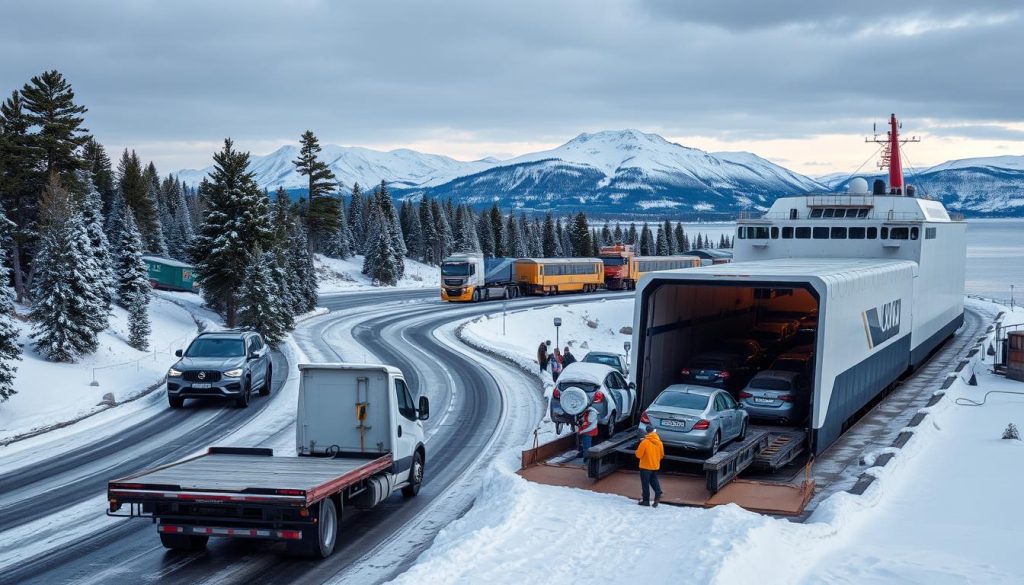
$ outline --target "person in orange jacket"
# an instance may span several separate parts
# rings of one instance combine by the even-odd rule
[[[664,456],[664,447],[654,428],[648,424],[641,424],[641,430],[646,434],[640,442],[634,454],[639,461],[642,497],[638,504],[642,506],[650,506],[657,507],[660,502],[663,493],[657,475],[661,461]],[[654,491],[653,505],[649,498],[651,487]]]

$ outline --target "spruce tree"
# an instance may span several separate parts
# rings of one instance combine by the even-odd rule
[[[684,253],[688,251],[688,245],[687,245],[683,228],[682,222],[677,222],[674,228],[673,235],[676,246],[676,251],[679,253]]]
[[[606,220],[601,230],[600,237],[600,244],[603,246],[609,246],[614,244],[612,233],[610,226],[609,221]]]
[[[89,239],[89,248],[96,271],[94,277],[97,293],[101,299],[105,311],[109,312],[115,293],[115,280],[111,250],[103,225],[102,204],[101,197],[91,178],[83,178],[78,181],[86,186],[86,194],[79,206],[83,224]]]
[[[506,230],[502,215],[496,201],[493,203],[489,213],[490,217],[492,234],[494,239],[494,255],[497,257],[507,257],[511,255],[509,248],[509,235]]]
[[[154,164],[150,162],[143,172],[143,182],[146,186],[145,197],[147,201],[144,208],[153,210],[141,216],[136,213],[136,219],[147,253],[162,256],[167,256],[167,249],[160,217],[165,213],[161,206],[160,179]]]
[[[558,244],[556,253],[558,257],[568,257],[573,255],[573,247],[569,237],[568,230],[563,227],[560,217],[556,221],[555,228],[557,236],[557,240]]]
[[[531,236],[531,256],[537,258],[546,257],[544,244],[545,236],[545,230],[541,223],[539,218],[535,216],[532,224],[530,228]],[[554,242],[554,227],[552,222],[551,231],[552,244],[551,242],[552,255],[557,247]]]
[[[571,250],[568,251],[568,255],[575,257],[591,257],[595,240],[592,236],[585,213],[579,211],[572,219],[568,231],[569,238],[571,245]]]
[[[510,212],[507,217],[505,229],[505,234],[507,235],[506,252],[506,257],[517,258],[524,258],[529,257],[529,251],[524,233],[523,234],[522,225],[516,218],[514,213]]]
[[[496,256],[496,247],[493,229],[489,212],[482,210],[477,219],[477,232],[480,243],[481,251],[485,257],[491,258]]]
[[[272,236],[267,197],[254,181],[254,174],[248,170],[250,153],[235,151],[231,139],[225,139],[224,149],[214,155],[214,168],[208,182],[204,184],[208,209],[191,247],[198,280],[207,303],[223,312],[227,327],[233,327],[237,324],[238,295],[244,276],[243,267],[254,247]]]
[[[9,247],[11,260],[10,267],[17,301],[22,302],[30,296],[32,283],[30,279],[32,259],[38,235],[37,229],[39,194],[43,187],[38,150],[33,145],[33,137],[29,132],[31,124],[20,94],[16,91],[0,105],[0,200],[15,228],[11,231]]]
[[[623,243],[624,233],[619,223],[616,223],[615,228],[613,234],[613,238],[611,243],[613,244]]]
[[[353,186],[347,215],[355,254],[361,254],[364,252],[366,239],[366,226],[363,211],[364,204],[362,191],[357,181]]]
[[[21,359],[21,348],[18,342],[19,331],[14,322],[14,294],[9,284],[9,271],[6,264],[5,255],[0,254],[0,402],[5,401],[15,394],[14,381],[18,368],[12,363]],[[6,250],[10,244],[12,233],[16,226],[6,216],[3,210],[0,206],[0,249]]]
[[[554,220],[550,212],[545,214],[542,237],[542,253],[544,258],[552,258],[557,257],[560,246]]]
[[[292,314],[299,315],[315,310],[318,297],[318,289],[315,266],[313,256],[308,247],[308,237],[302,224],[296,224],[292,229],[289,235],[289,244],[288,271],[290,275],[291,291],[291,298],[294,303],[292,307]]]
[[[116,247],[117,253],[115,264],[116,286],[118,304],[129,311],[129,345],[139,350],[147,350],[151,328],[147,309],[150,299],[150,287],[147,268],[142,256],[143,243],[132,212],[122,214],[118,230],[120,238]]]
[[[381,210],[382,228],[389,233],[392,241],[391,245],[394,255],[393,262],[397,276],[397,280],[404,276],[404,258],[407,252],[399,219],[391,197],[383,179],[376,193],[376,206]]]
[[[699,250],[704,249],[704,242],[702,238],[701,234],[698,233],[695,245],[695,249]]]
[[[364,258],[363,273],[376,281],[379,285],[392,286],[396,285],[401,276],[400,274],[401,256],[394,247],[394,241],[389,232],[390,221],[387,212],[379,206],[375,206],[372,212],[369,231],[371,235],[367,250]]]
[[[666,219],[658,232],[664,232],[665,236],[667,255],[675,255],[677,251],[676,246],[675,238],[673,237],[672,226],[670,221]]]
[[[455,241],[453,251],[466,253],[481,252],[480,242],[477,234],[475,214],[469,209],[468,205],[463,204],[458,206],[455,212],[454,233]]]
[[[642,227],[639,244],[639,254],[643,256],[653,255],[655,252],[655,241],[651,230],[646,222],[645,222]]]
[[[306,213],[306,222],[310,251],[318,251],[320,243],[329,241],[339,228],[338,221],[340,215],[337,207],[341,204],[340,200],[330,194],[335,185],[336,177],[327,164],[317,158],[322,149],[317,138],[310,129],[300,136],[300,148],[299,157],[293,162],[299,174],[307,178],[308,206]]]
[[[639,246],[640,240],[635,223],[630,223],[630,226],[626,233],[625,242],[627,244],[635,246]]]
[[[670,250],[668,244],[669,239],[666,235],[667,231],[663,228],[658,230],[658,234],[655,243],[655,255],[660,256],[670,256]]]
[[[67,80],[57,70],[51,70],[34,77],[20,90],[28,122],[39,129],[33,136],[32,144],[42,155],[41,171],[45,178],[55,173],[64,185],[78,188],[76,171],[88,168],[80,150],[89,139],[88,130],[82,126],[87,108],[74,102],[75,94]]]
[[[93,277],[97,270],[90,248],[88,236],[80,213],[54,173],[44,193],[41,209],[42,235],[35,261],[36,276],[34,281],[33,302],[30,317],[33,322],[32,338],[38,352],[51,361],[71,362],[96,350],[98,344],[97,335],[107,325],[107,313]]]
[[[601,254],[600,251],[601,246],[600,241],[601,234],[596,228],[592,230],[591,237],[591,248],[589,256],[595,258],[599,258]]]
[[[420,225],[420,230],[421,261],[429,265],[438,265],[441,259],[438,256],[439,237],[437,230],[436,221],[433,214],[432,203],[429,196],[424,196],[421,200],[418,207],[418,218]]]
[[[435,199],[431,203],[431,211],[435,220],[436,230],[438,234],[438,248],[435,257],[439,263],[451,254],[455,244],[454,236],[449,219],[444,207],[439,201]]]
[[[92,182],[101,197],[101,212],[104,218],[109,215],[116,191],[115,178],[111,161],[104,148],[95,138],[90,137],[83,148],[83,156],[86,166],[91,172]]]
[[[239,324],[257,330],[272,347],[276,347],[285,337],[290,329],[289,324],[294,322],[291,316],[291,308],[286,306],[278,285],[274,280],[272,269],[276,264],[276,259],[271,252],[264,253],[258,245],[253,251],[245,269],[245,275],[239,295]]]

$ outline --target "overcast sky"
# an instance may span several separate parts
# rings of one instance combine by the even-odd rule
[[[312,128],[323,142],[386,149],[407,147],[468,160],[490,155],[502,158],[557,145],[584,131],[636,128],[707,150],[749,150],[808,175],[856,168],[873,153],[862,137],[894,111],[926,141],[906,151],[913,165],[974,156],[1024,153],[1024,19],[1021,2],[997,0],[861,0],[857,2],[729,0],[517,1],[229,1],[139,0],[74,2],[34,1],[5,4],[0,29],[0,91],[10,92],[44,69],[57,68],[68,77],[87,113],[89,129],[112,150],[132,147],[164,171],[206,166],[225,135],[257,154],[267,153]]]

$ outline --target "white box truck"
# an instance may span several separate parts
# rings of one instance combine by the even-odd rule
[[[301,376],[296,425],[296,456],[275,456],[270,448],[212,447],[203,454],[108,482],[109,515],[154,518],[162,544],[169,549],[203,549],[211,536],[280,540],[286,542],[289,553],[312,557],[328,557],[334,550],[342,510],[347,506],[370,509],[399,489],[407,497],[416,496],[422,483],[425,460],[423,421],[429,417],[429,403],[423,395],[416,404],[400,370],[382,365],[332,363],[298,365]],[[126,505],[130,512],[117,514]]]

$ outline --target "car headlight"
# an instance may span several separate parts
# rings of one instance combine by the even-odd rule
[[[180,377],[182,374],[182,372],[177,370],[173,368],[170,368],[167,373],[167,377]]]
[[[237,378],[241,377],[243,370],[239,368],[240,369],[235,369],[224,372],[223,376],[230,378]]]

